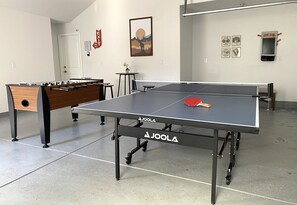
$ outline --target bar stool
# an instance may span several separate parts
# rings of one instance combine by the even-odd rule
[[[143,85],[144,91],[146,91],[146,90],[154,88],[156,86],[150,85]]]
[[[106,100],[106,89],[109,88],[110,88],[111,96],[113,98],[114,98],[113,91],[113,87],[114,85],[107,83],[109,84],[105,84],[104,87],[104,97]]]
[[[128,85],[128,92],[130,95],[131,91],[131,80],[130,76],[134,76],[133,77],[135,81],[135,75],[139,73],[136,72],[120,72],[122,73],[117,73],[115,74],[119,75],[118,90],[117,97],[119,97],[120,90],[121,78],[123,75],[124,77],[124,95],[126,95],[126,89],[127,91],[126,87],[127,89],[126,85]],[[128,82],[126,79],[128,76]]]

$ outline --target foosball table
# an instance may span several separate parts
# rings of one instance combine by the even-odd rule
[[[74,107],[82,103],[98,100],[104,100],[105,96],[103,79],[71,79],[68,81],[58,81],[52,82],[30,83],[8,84],[6,86],[7,90],[9,113],[11,129],[12,141],[17,141],[17,110],[37,112],[40,130],[41,142],[43,144],[43,148],[49,147],[48,143],[50,143],[50,111],[53,110],[66,107]],[[78,113],[72,113],[72,120],[77,121],[78,117]],[[104,117],[101,115],[101,124],[104,124]]]

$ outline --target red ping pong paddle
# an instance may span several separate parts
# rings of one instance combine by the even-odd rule
[[[200,106],[208,108],[212,106],[211,105],[206,103],[203,103],[201,99],[196,97],[188,97],[190,98],[186,98],[184,101],[184,103],[185,105],[193,107]]]

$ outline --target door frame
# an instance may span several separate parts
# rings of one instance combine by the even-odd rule
[[[59,55],[60,71],[61,79],[63,80],[64,73],[63,72],[64,63],[64,59],[62,55],[64,51],[63,48],[62,44],[61,46],[62,38],[62,37],[77,36],[78,36],[79,45],[79,62],[82,73],[82,78],[84,75],[82,64],[82,59],[81,42],[80,33],[66,33],[64,34],[58,34],[58,41]]]

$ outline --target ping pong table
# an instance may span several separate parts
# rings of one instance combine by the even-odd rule
[[[146,152],[148,140],[152,140],[161,142],[208,149],[212,149],[211,203],[215,204],[216,194],[217,158],[221,155],[226,143],[230,142],[230,159],[229,166],[227,170],[226,183],[230,185],[231,179],[231,173],[235,163],[235,153],[239,146],[240,133],[249,133],[258,134],[259,130],[259,111],[258,88],[256,85],[239,85],[215,83],[165,82],[142,82],[133,81],[133,89],[138,91],[132,93],[132,94],[104,101],[96,102],[83,105],[74,108],[75,112],[87,114],[115,117],[115,123],[114,139],[115,143],[115,176],[118,181],[120,178],[120,155],[119,150],[120,136],[127,136],[137,138],[137,146],[130,152],[126,158],[126,163],[130,164],[134,153],[141,149]],[[172,125],[177,125],[204,128],[210,129],[213,134],[210,136],[194,133],[187,133],[172,130]],[[189,107],[184,104],[183,100],[189,97],[197,97],[202,98],[203,102],[211,104],[211,108],[199,107]],[[136,125],[120,125],[120,119],[135,119]],[[164,128],[160,129],[148,127],[147,124],[164,123]],[[222,130],[227,132],[226,137],[220,137],[218,132]],[[220,151],[218,151],[218,140],[224,141]],[[152,89],[142,89],[148,87]]]

